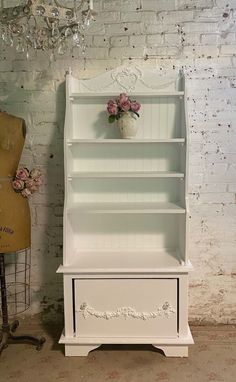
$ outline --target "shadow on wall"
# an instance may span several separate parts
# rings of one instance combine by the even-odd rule
[[[46,252],[42,254],[43,258],[42,271],[42,291],[44,292],[41,302],[43,308],[42,317],[45,322],[55,321],[59,322],[63,322],[63,299],[62,276],[55,273],[58,267],[62,262],[63,242],[63,215],[64,193],[64,166],[63,145],[64,129],[65,107],[65,81],[57,86],[56,97],[56,108],[55,112],[56,122],[56,129],[54,129],[54,133],[51,137],[51,141],[47,153],[47,163],[45,176],[47,179],[46,189],[47,201],[47,208],[45,208],[45,216],[40,219],[40,211],[37,212],[38,223],[43,222],[45,226],[47,239],[47,247]]]
[[[65,98],[65,81],[57,86],[56,97],[56,108],[55,112],[56,122],[56,128],[52,136],[47,155],[47,163],[45,176],[47,179],[46,189],[47,197],[47,208],[45,208],[45,215],[42,219],[46,231],[47,243],[46,249],[42,256],[43,261],[41,267],[41,277],[42,287],[40,295],[42,311],[41,317],[44,325],[44,329],[51,336],[56,339],[54,347],[58,348],[57,342],[63,328],[63,279],[61,274],[56,274],[56,270],[62,262],[63,242],[63,215],[64,193],[64,165],[63,146],[64,130],[65,108],[66,103]],[[37,214],[38,221],[40,224],[39,210]]]
[[[41,309],[43,321],[63,322],[63,299],[62,276],[55,273],[62,260],[63,237],[62,232],[64,192],[63,140],[65,107],[65,85],[64,78],[57,80],[50,79],[46,73],[26,73],[22,72],[18,73],[7,72],[7,81],[3,72],[0,76],[0,109],[10,114],[24,118],[27,125],[27,139],[20,164],[32,168],[39,165],[43,170],[44,184],[38,194],[34,194],[30,202],[31,207],[32,229],[31,280],[31,308],[26,314],[37,314]]]

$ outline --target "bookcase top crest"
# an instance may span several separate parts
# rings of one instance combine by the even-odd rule
[[[152,95],[160,93],[162,95],[181,95],[184,89],[183,78],[184,80],[183,74],[181,71],[177,73],[176,72],[166,75],[160,74],[160,69],[146,68],[131,65],[129,66],[121,66],[92,78],[88,79],[79,80],[73,77],[71,70],[67,76],[69,88],[69,95],[73,95],[84,94],[93,95],[93,93],[100,94],[113,94],[122,92],[140,94],[141,95],[146,93]]]

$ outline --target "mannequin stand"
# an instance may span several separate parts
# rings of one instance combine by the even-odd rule
[[[0,355],[5,348],[11,343],[30,343],[36,346],[37,351],[41,349],[46,339],[42,337],[38,339],[34,337],[26,335],[22,336],[14,336],[13,334],[16,330],[19,325],[19,321],[15,320],[10,326],[8,316],[7,295],[6,288],[5,265],[4,254],[0,254],[0,278],[1,290],[2,312],[2,327],[0,330]]]

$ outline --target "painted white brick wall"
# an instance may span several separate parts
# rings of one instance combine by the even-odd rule
[[[183,67],[187,77],[190,139],[190,183],[189,188],[191,217],[190,222],[190,256],[196,270],[190,276],[190,321],[197,323],[236,323],[235,309],[236,297],[236,95],[236,47],[235,30],[236,0],[96,0],[95,5],[98,12],[97,20],[88,32],[87,41],[88,48],[85,62],[77,52],[64,57],[58,57],[57,61],[50,65],[46,53],[38,53],[38,57],[31,56],[27,62],[23,55],[17,55],[13,49],[1,47],[0,60],[0,107],[8,112],[25,118],[28,129],[27,139],[21,163],[30,167],[41,165],[44,173],[45,184],[31,202],[33,243],[32,248],[32,305],[28,313],[33,314],[43,311],[47,319],[60,317],[62,310],[62,279],[55,272],[61,261],[62,249],[63,164],[63,132],[65,100],[64,75],[70,65],[77,78],[88,78],[123,64],[136,63],[144,66],[157,67],[161,73],[168,70],[176,71]]]

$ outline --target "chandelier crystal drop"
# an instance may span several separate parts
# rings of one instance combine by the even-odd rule
[[[51,51],[51,55],[63,55],[75,47],[79,48],[84,55],[86,47],[85,44],[85,34],[86,30],[94,19],[96,14],[93,9],[93,0],[71,0],[72,7],[62,5],[60,0],[26,0],[24,4],[18,6],[7,8],[4,1],[0,0],[0,37],[6,46],[14,46],[17,52],[21,53],[25,52],[28,59],[30,49],[45,51]]]

